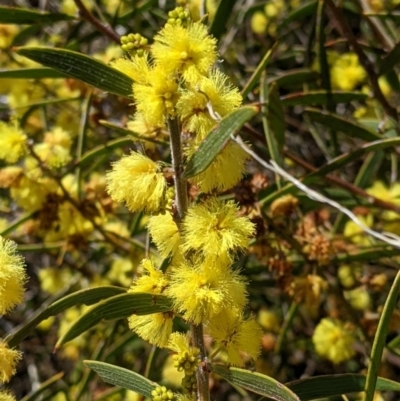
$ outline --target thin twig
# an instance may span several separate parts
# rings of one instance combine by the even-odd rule
[[[118,34],[108,26],[105,25],[94,16],[85,6],[81,0],[74,0],[75,3],[79,10],[80,16],[88,21],[94,26],[101,32],[103,33],[111,39],[118,44],[120,44],[120,38]]]

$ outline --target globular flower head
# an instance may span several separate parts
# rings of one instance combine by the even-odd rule
[[[4,122],[0,121],[0,159],[2,159],[8,163],[13,163],[17,162],[20,157],[23,156],[26,151],[26,143],[27,137],[23,131],[19,127],[17,121],[12,122],[8,124]]]
[[[195,84],[189,85],[187,89],[183,91],[177,105],[177,112],[183,122],[184,128],[191,132],[194,132],[203,139],[209,131],[216,123],[216,119],[221,118],[238,108],[242,102],[242,97],[239,92],[238,89],[227,83],[228,77],[220,71],[215,69],[210,72],[208,76],[201,76]]]
[[[160,294],[164,291],[168,284],[168,280],[162,271],[155,267],[153,261],[150,259],[143,259],[141,263],[141,267],[145,270],[146,273],[134,281],[130,287],[129,292],[133,293],[142,292],[146,292],[156,294]]]
[[[154,39],[154,43],[151,48],[152,54],[157,64],[161,66],[170,74],[180,73],[187,82],[195,82],[201,75],[205,75],[215,62],[217,57],[216,44],[216,39],[208,35],[207,29],[204,24],[198,22],[190,24],[186,27],[176,24],[167,24]]]
[[[12,309],[23,301],[24,291],[24,285],[27,279],[27,278],[24,266],[24,258],[17,253],[17,246],[13,241],[0,237],[0,315],[8,313]]]
[[[242,366],[250,359],[256,359],[260,353],[261,343],[262,329],[252,316],[246,320],[243,316],[237,309],[229,309],[221,313],[212,319],[206,330],[216,343],[217,347],[221,349],[227,356],[228,363],[234,366]]]
[[[169,337],[172,331],[173,318],[173,314],[168,312],[166,313],[158,313],[146,315],[133,315],[127,319],[128,321],[130,329],[137,333],[140,337],[152,344],[162,348],[167,346]]]
[[[0,391],[0,401],[16,401],[16,399],[10,392],[6,391]]]
[[[156,66],[149,71],[146,82],[133,83],[133,94],[138,112],[141,113],[148,123],[149,124],[155,126],[164,126],[167,118],[172,118],[176,115],[175,107],[179,97],[178,84],[173,77],[162,67]]]
[[[17,363],[21,360],[22,356],[21,352],[17,350],[11,349],[8,346],[5,342],[0,340],[0,382],[5,383],[9,381],[16,371],[16,367]]]
[[[236,204],[232,201],[225,202],[213,197],[202,203],[190,207],[183,223],[183,248],[185,251],[194,250],[202,253],[206,256],[213,256],[226,255],[234,251],[246,248],[254,231],[254,226],[247,217],[239,216]]]
[[[146,83],[148,80],[148,75],[150,71],[151,67],[147,53],[142,56],[136,55],[128,59],[126,58],[120,58],[111,62],[112,67],[127,75],[131,78],[137,83]]]
[[[164,177],[160,171],[160,165],[147,157],[136,152],[132,152],[130,155],[124,156],[118,161],[113,164],[112,170],[107,173],[107,189],[112,199],[118,202],[125,202],[127,207],[133,212],[144,210],[151,213],[159,211],[162,206],[164,194],[166,187],[166,182]]]
[[[177,225],[173,219],[171,213],[167,212],[166,213],[153,216],[149,218],[148,226],[149,232],[151,236],[153,241],[156,245],[159,252],[162,257],[167,257],[171,254],[173,254],[178,250],[180,242],[180,237]]]
[[[168,389],[164,386],[158,386],[153,390],[151,391],[152,399],[154,401],[173,401],[175,398],[174,393],[170,390]]]
[[[249,156],[239,145],[234,142],[230,141],[222,150],[213,161],[207,169],[193,177],[191,177],[189,181],[197,185],[202,192],[209,193],[213,191],[223,192],[233,187],[240,181],[244,174],[245,170],[245,163]],[[186,152],[189,157],[197,151],[197,145],[190,147]]]
[[[184,319],[192,323],[197,324],[203,323],[207,321],[227,307],[233,307],[242,308],[246,301],[246,293],[244,279],[237,273],[232,271],[225,265],[221,266],[216,263],[209,260],[201,261],[200,258],[195,258],[194,263],[182,262],[171,271],[170,284],[167,290],[167,294],[173,299],[175,310],[183,314]]]
[[[354,356],[355,352],[353,346],[355,342],[354,330],[352,330],[339,320],[330,318],[323,318],[315,329],[312,340],[317,353],[321,356],[328,359],[334,363],[337,364],[350,359]]]

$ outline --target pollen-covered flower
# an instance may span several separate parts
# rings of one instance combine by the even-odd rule
[[[244,279],[237,273],[232,271],[225,265],[218,265],[217,262],[196,260],[191,264],[187,262],[183,262],[174,268],[171,273],[170,284],[166,293],[173,301],[175,310],[183,314],[183,317],[188,321],[195,324],[199,324],[207,321],[228,307],[232,307],[243,308],[246,301],[246,292]]]
[[[27,137],[24,132],[20,129],[16,120],[8,124],[4,122],[0,121],[0,159],[2,159],[8,163],[15,163],[26,151],[26,143]]]
[[[185,129],[198,135],[203,138],[216,123],[216,119],[221,118],[238,108],[242,101],[242,97],[238,89],[228,83],[228,77],[218,70],[212,70],[209,76],[202,76],[194,85],[189,85],[188,89],[183,91],[177,105],[177,112],[183,122]]]
[[[196,184],[202,192],[209,193],[216,190],[220,192],[223,192],[233,187],[240,181],[244,174],[245,170],[245,163],[249,156],[239,145],[234,142],[230,141],[226,145],[205,171],[189,179],[190,182]],[[189,157],[197,151],[197,146],[195,146],[185,152]]]
[[[23,301],[24,291],[23,287],[27,279],[27,278],[24,266],[24,258],[17,253],[17,246],[13,241],[0,237],[0,316],[7,313]]]
[[[175,253],[178,249],[180,241],[180,237],[179,233],[178,228],[170,213],[166,211],[166,213],[153,216],[150,217],[148,223],[148,229],[153,241],[156,245],[159,252],[162,257],[166,257],[170,255]]]
[[[0,401],[16,401],[16,399],[10,392],[6,391],[0,391]]]
[[[355,342],[354,331],[339,320],[330,318],[323,318],[315,329],[312,340],[317,353],[321,356],[328,359],[334,363],[337,364],[350,359],[354,356],[355,352],[353,345]]]
[[[217,59],[216,43],[216,39],[210,36],[205,25],[199,22],[190,24],[186,27],[179,25],[166,24],[159,34],[155,36],[151,51],[156,63],[161,66],[169,74],[182,74],[185,80],[193,83],[198,79],[200,75],[205,75]]]
[[[146,273],[134,281],[131,286],[128,292],[134,293],[139,292],[147,292],[155,294],[160,294],[164,291],[168,284],[168,280],[162,271],[156,268],[152,260],[150,259],[143,259],[141,263],[141,267],[146,271]]]
[[[224,202],[216,198],[209,198],[207,201],[190,207],[183,223],[183,249],[186,251],[193,250],[201,252],[206,256],[214,256],[225,255],[230,252],[246,248],[254,231],[254,226],[247,217],[238,216],[238,209],[236,205],[233,201]]]
[[[127,75],[131,78],[137,83],[146,83],[148,80],[148,75],[150,71],[151,67],[148,58],[147,54],[142,55],[144,56],[134,55],[130,59],[124,58],[120,58],[111,62],[111,66],[116,69]]]
[[[146,315],[133,315],[127,319],[128,321],[130,329],[137,333],[140,337],[152,344],[162,348],[166,346],[170,335],[172,331],[173,315],[169,312],[165,313],[158,313]]]
[[[226,354],[227,358],[229,364],[235,366],[242,366],[250,359],[256,359],[260,353],[261,345],[262,329],[253,317],[244,319],[242,314],[236,310],[229,308],[213,318],[206,330],[216,343],[217,347]]]
[[[113,164],[112,170],[107,173],[107,189],[112,199],[118,202],[125,202],[127,207],[133,212],[144,210],[148,212],[156,212],[161,208],[166,187],[166,182],[162,173],[160,171],[160,165],[147,157],[133,151],[130,155],[125,155],[118,161]]]
[[[16,371],[16,367],[17,363],[21,360],[23,354],[19,351],[14,349],[10,349],[4,341],[0,340],[0,382],[5,383],[9,381]]]
[[[167,73],[164,67],[155,67],[149,71],[146,82],[133,83],[133,94],[138,112],[142,114],[148,124],[155,126],[161,126],[165,125],[165,121],[168,117],[173,118],[175,115],[175,107],[179,98],[178,85],[173,76]]]
[[[359,85],[366,79],[367,75],[364,69],[360,64],[356,53],[349,53],[343,54],[336,58],[333,64],[331,69],[331,73],[332,87],[338,89],[349,91],[355,89]]]

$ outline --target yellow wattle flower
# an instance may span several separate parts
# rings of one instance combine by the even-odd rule
[[[17,244],[10,240],[0,237],[0,315],[4,315],[13,309],[17,305],[22,303],[24,295],[24,285],[27,280],[26,272],[25,271],[24,258],[17,253]]]
[[[162,206],[166,184],[163,174],[159,171],[161,166],[147,157],[136,152],[133,152],[129,155],[125,155],[118,161],[113,163],[112,170],[107,173],[107,190],[113,200],[121,203],[125,203],[129,210],[133,212],[143,210],[149,212],[158,212]]]
[[[22,357],[22,353],[20,351],[13,349],[9,349],[8,344],[1,340],[0,341],[0,383],[7,383],[16,372],[16,364],[20,361]]]

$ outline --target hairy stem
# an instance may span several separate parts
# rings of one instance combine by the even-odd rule
[[[176,218],[178,225],[180,231],[181,229],[181,223],[188,209],[187,182],[183,175],[183,164],[181,138],[181,134],[179,125],[177,119],[168,119],[168,127],[170,135],[170,141],[172,160],[172,164],[174,172],[175,196]],[[203,327],[200,323],[200,325],[191,325],[190,329],[192,340],[192,345],[200,350],[201,363],[196,372],[197,382],[197,401],[209,401],[209,378],[205,348],[204,344]]]

